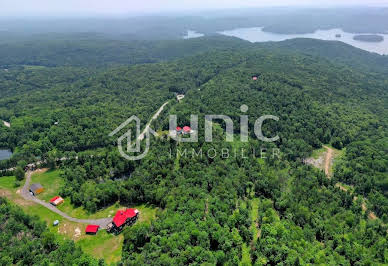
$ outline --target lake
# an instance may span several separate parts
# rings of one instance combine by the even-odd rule
[[[3,160],[8,159],[12,156],[12,152],[9,150],[4,150],[0,149],[0,161]]]
[[[227,36],[231,36],[246,40],[252,42],[284,41],[284,40],[296,38],[311,38],[325,40],[332,40],[341,41],[356,47],[370,52],[374,52],[383,55],[388,55],[388,34],[377,34],[384,37],[384,41],[377,43],[358,41],[353,39],[354,36],[360,34],[356,34],[345,32],[341,29],[322,30],[318,30],[313,33],[305,34],[279,34],[267,32],[264,32],[262,27],[257,27],[253,28],[241,28],[219,32],[219,33]],[[336,37],[337,33],[343,35],[339,38]]]
[[[197,32],[192,30],[188,30],[187,33],[187,35],[182,38],[186,39],[190,39],[195,38],[202,37],[205,35],[201,33],[199,33]]]

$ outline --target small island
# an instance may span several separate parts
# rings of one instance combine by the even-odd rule
[[[366,42],[380,42],[384,41],[384,37],[380,35],[355,35],[353,38],[354,40]]]
[[[335,37],[337,38],[341,38],[343,36],[340,34],[336,34]]]

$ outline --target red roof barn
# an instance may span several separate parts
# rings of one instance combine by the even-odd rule
[[[100,226],[98,225],[88,225],[85,230],[86,234],[96,234],[98,231]]]
[[[60,197],[60,196],[57,196],[53,197],[51,200],[50,198],[50,203],[55,206],[57,206],[63,203],[64,202],[63,198]]]

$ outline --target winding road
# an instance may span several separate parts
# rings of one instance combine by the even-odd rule
[[[58,214],[62,217],[70,221],[78,223],[83,223],[88,224],[99,225],[102,229],[106,229],[107,225],[112,221],[112,218],[92,219],[82,219],[74,218],[56,208],[56,207],[31,195],[29,191],[29,189],[31,181],[31,177],[33,173],[32,171],[28,171],[26,174],[26,181],[21,191],[21,195],[25,200],[32,201],[43,206],[44,207]]]

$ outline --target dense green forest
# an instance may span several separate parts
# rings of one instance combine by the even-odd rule
[[[388,263],[388,215],[388,94],[388,58],[368,53],[340,43],[301,39],[272,44],[254,44],[227,37],[208,37],[184,41],[134,42],[98,40],[48,41],[23,48],[25,43],[3,44],[0,54],[3,69],[0,69],[0,119],[11,122],[11,128],[0,126],[0,146],[12,149],[15,155],[10,160],[0,162],[1,169],[46,158],[48,166],[61,168],[65,184],[61,189],[61,195],[70,198],[72,203],[93,212],[118,202],[123,205],[148,203],[161,208],[151,225],[139,223],[125,230],[122,262],[126,265],[207,265],[239,265],[247,249],[250,263],[257,265],[303,265],[310,264],[345,265],[376,265]],[[150,152],[144,159],[136,162],[124,160],[118,152],[115,138],[107,135],[133,114],[142,119],[143,127],[161,105],[169,100],[167,107],[151,127],[159,131],[169,130],[168,114],[177,114],[179,124],[189,124],[190,114],[199,115],[199,141],[195,143],[180,143],[168,138],[152,138]],[[333,179],[328,179],[323,172],[303,164],[303,159],[326,143],[345,152],[335,167]],[[2,200],[1,215],[6,215],[9,226],[17,233],[26,229],[13,227],[20,219],[28,230],[35,230],[31,223],[39,224],[39,233],[33,232],[28,237],[39,243],[46,243],[43,224],[24,215],[19,210]],[[221,122],[215,126],[213,143],[204,141],[204,115],[221,114],[231,117],[235,125],[235,141],[225,142],[224,126]],[[69,250],[80,260],[97,263],[84,255],[71,243],[54,243],[49,250],[42,244],[40,252],[50,262],[61,260],[62,249]],[[256,140],[252,129],[257,118],[268,114],[278,116],[280,121],[265,122],[263,130],[266,136],[280,135],[279,142],[266,143]],[[380,219],[370,220],[362,210],[362,202],[335,186],[339,181],[354,187],[355,193],[368,199],[369,207]],[[243,103],[248,106],[250,140],[246,143],[239,141],[240,107]],[[247,150],[247,156],[206,156],[210,150],[223,150]],[[11,241],[17,250],[23,250],[25,242],[2,229],[5,241]],[[23,259],[4,248],[2,258],[11,263],[17,263]],[[202,151],[205,156],[180,155],[182,150]],[[269,155],[262,159],[257,153],[264,147]],[[270,156],[273,148],[279,149],[281,157]],[[186,94],[182,102],[175,101],[175,95]],[[39,49],[42,53],[31,57],[31,49]]]

